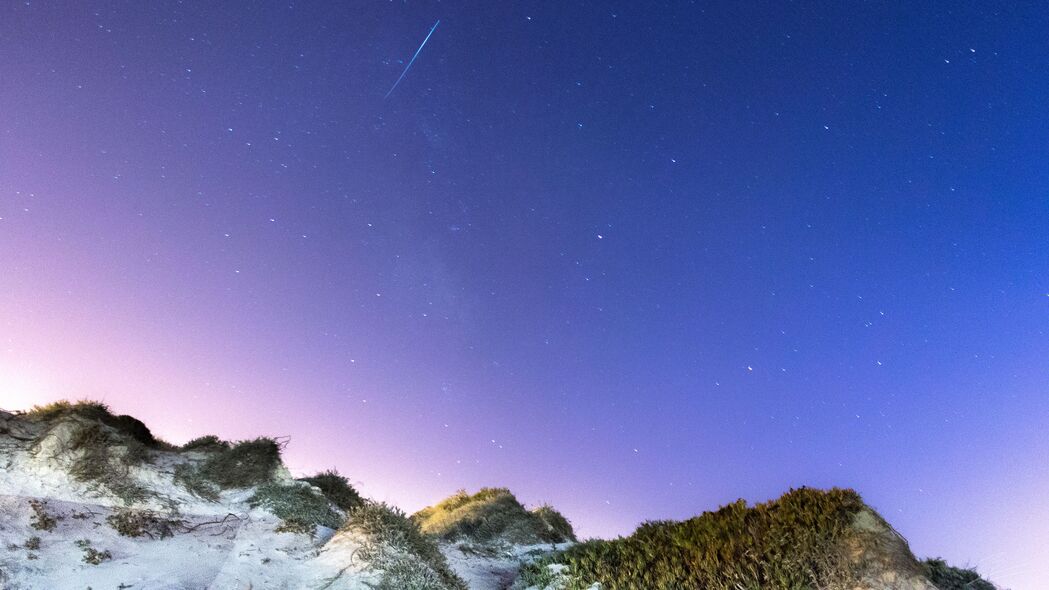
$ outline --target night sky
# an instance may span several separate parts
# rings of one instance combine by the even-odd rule
[[[1049,579],[1049,152],[1049,9],[1038,3],[920,3],[374,2],[31,2],[0,4],[0,407],[21,407],[58,398],[99,397],[175,442],[212,431],[227,438],[289,434],[288,463],[297,473],[337,466],[371,496],[414,510],[461,488],[508,485],[526,503],[552,502],[586,535],[626,534],[645,519],[686,517],[741,497],[762,502],[798,485],[854,487],[907,537],[918,556],[942,556],[1019,590]],[[385,97],[437,20],[439,24],[398,86]]]

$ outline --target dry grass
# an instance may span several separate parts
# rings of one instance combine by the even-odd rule
[[[424,533],[449,541],[464,539],[475,542],[505,541],[512,543],[559,543],[575,539],[570,523],[552,507],[544,506],[530,512],[506,488],[484,488],[475,494],[471,495],[462,490],[434,506],[425,508],[412,516]]]
[[[175,530],[184,524],[178,520],[163,517],[150,510],[120,510],[106,517],[107,523],[122,536],[136,538],[145,536],[151,539],[161,539],[173,537]]]
[[[30,507],[33,513],[30,519],[30,526],[35,529],[50,532],[54,530],[57,526],[57,519],[47,511],[47,501],[34,499],[29,501]]]

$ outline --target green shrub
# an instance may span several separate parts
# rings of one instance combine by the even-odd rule
[[[964,569],[951,566],[939,558],[925,560],[921,564],[929,580],[940,590],[997,590],[993,584],[985,580],[973,569]]]
[[[313,476],[303,478],[299,480],[318,488],[331,503],[343,510],[347,511],[363,504],[363,499],[359,494],[349,483],[347,479],[334,470],[329,470]]]
[[[245,488],[267,483],[271,480],[276,469],[281,465],[280,446],[274,439],[261,437],[253,440],[240,442],[229,448],[211,454],[199,468],[200,476],[224,489]]]
[[[197,451],[206,452],[228,450],[232,445],[227,441],[221,439],[214,435],[207,435],[195,438],[186,443],[179,448],[182,451]]]
[[[742,500],[682,522],[665,521],[642,524],[631,536],[608,541],[591,540],[524,567],[521,581],[527,585],[551,579],[550,564],[567,566],[566,589],[581,590],[596,582],[605,590],[630,590],[642,588],[702,588],[706,590],[772,589],[781,590],[808,590],[827,587],[851,575],[842,545],[855,515],[864,507],[858,494],[850,490],[835,489],[824,491],[803,488],[791,491],[777,500],[749,507]]]
[[[564,517],[548,506],[541,507],[531,512],[525,509],[509,490],[502,488],[483,488],[472,496],[462,490],[434,506],[425,508],[412,516],[424,533],[449,541],[465,538],[476,542],[503,541],[514,543],[538,543],[543,542],[558,543],[574,539],[571,526]]]
[[[337,530],[343,523],[343,517],[333,510],[327,498],[304,485],[283,485],[275,483],[269,483],[259,487],[248,503],[253,507],[261,506],[280,518],[284,521],[279,531],[303,533],[312,535],[317,524]]]
[[[351,510],[342,529],[362,535],[364,541],[359,550],[360,557],[369,563],[373,570],[382,572],[381,590],[467,590],[465,583],[452,571],[436,543],[421,532],[419,526],[398,509],[382,503],[364,501],[361,505]]]

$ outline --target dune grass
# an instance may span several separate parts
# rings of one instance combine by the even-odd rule
[[[791,491],[778,499],[749,508],[743,500],[685,521],[662,521],[643,524],[630,536],[609,541],[597,540],[588,541],[525,567],[521,576],[524,585],[548,583],[551,578],[550,564],[567,566],[566,590],[582,590],[597,582],[606,590],[623,590],[645,588],[703,588],[707,590],[754,590],[766,588],[781,590],[805,590],[828,587],[850,575],[840,542],[848,533],[853,518],[864,506],[858,494],[851,490],[835,489],[824,491],[805,488]]]
[[[319,489],[328,500],[343,511],[347,511],[363,504],[363,499],[344,476],[340,475],[336,470],[329,470],[309,477],[300,478],[300,481],[307,483]]]
[[[148,492],[133,478],[131,470],[145,461],[148,455],[148,447],[137,439],[107,428],[100,422],[79,423],[61,447],[53,452],[52,459],[65,455],[73,458],[68,471],[74,479],[97,487],[121,499],[127,505],[143,500],[148,496]]]
[[[559,513],[550,506],[543,506],[533,511],[528,511],[507,488],[483,488],[475,494],[471,495],[462,490],[432,507],[425,508],[411,516],[424,533],[446,541],[465,540],[476,542],[504,541],[514,543],[558,543],[575,539],[570,523]]]
[[[101,402],[86,400],[74,402],[63,400],[43,405],[34,406],[26,413],[26,417],[37,422],[47,422],[68,416],[75,416],[103,424],[149,448],[173,448],[172,446],[156,438],[145,424],[139,420],[129,415],[115,415],[107,405]]]
[[[467,590],[466,584],[453,572],[433,539],[424,535],[417,525],[400,510],[383,503],[366,501],[350,511],[343,530],[360,535],[363,540],[358,555],[370,564],[371,569],[383,572],[378,590]]]
[[[924,560],[921,564],[927,577],[940,590],[996,590],[995,586],[981,577],[974,569],[964,569],[951,566],[941,559],[936,558]]]
[[[344,517],[334,510],[332,505],[324,495],[317,493],[307,485],[285,485],[274,483],[269,483],[258,487],[254,495],[248,502],[253,507],[260,506],[282,519],[283,523],[277,531],[307,534],[312,536],[318,525],[334,529],[338,529],[344,522]]]

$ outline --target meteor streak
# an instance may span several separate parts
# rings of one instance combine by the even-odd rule
[[[428,33],[415,53],[410,60],[398,79],[387,93],[384,98],[388,98],[404,77],[421,51],[440,22],[438,19]]]

